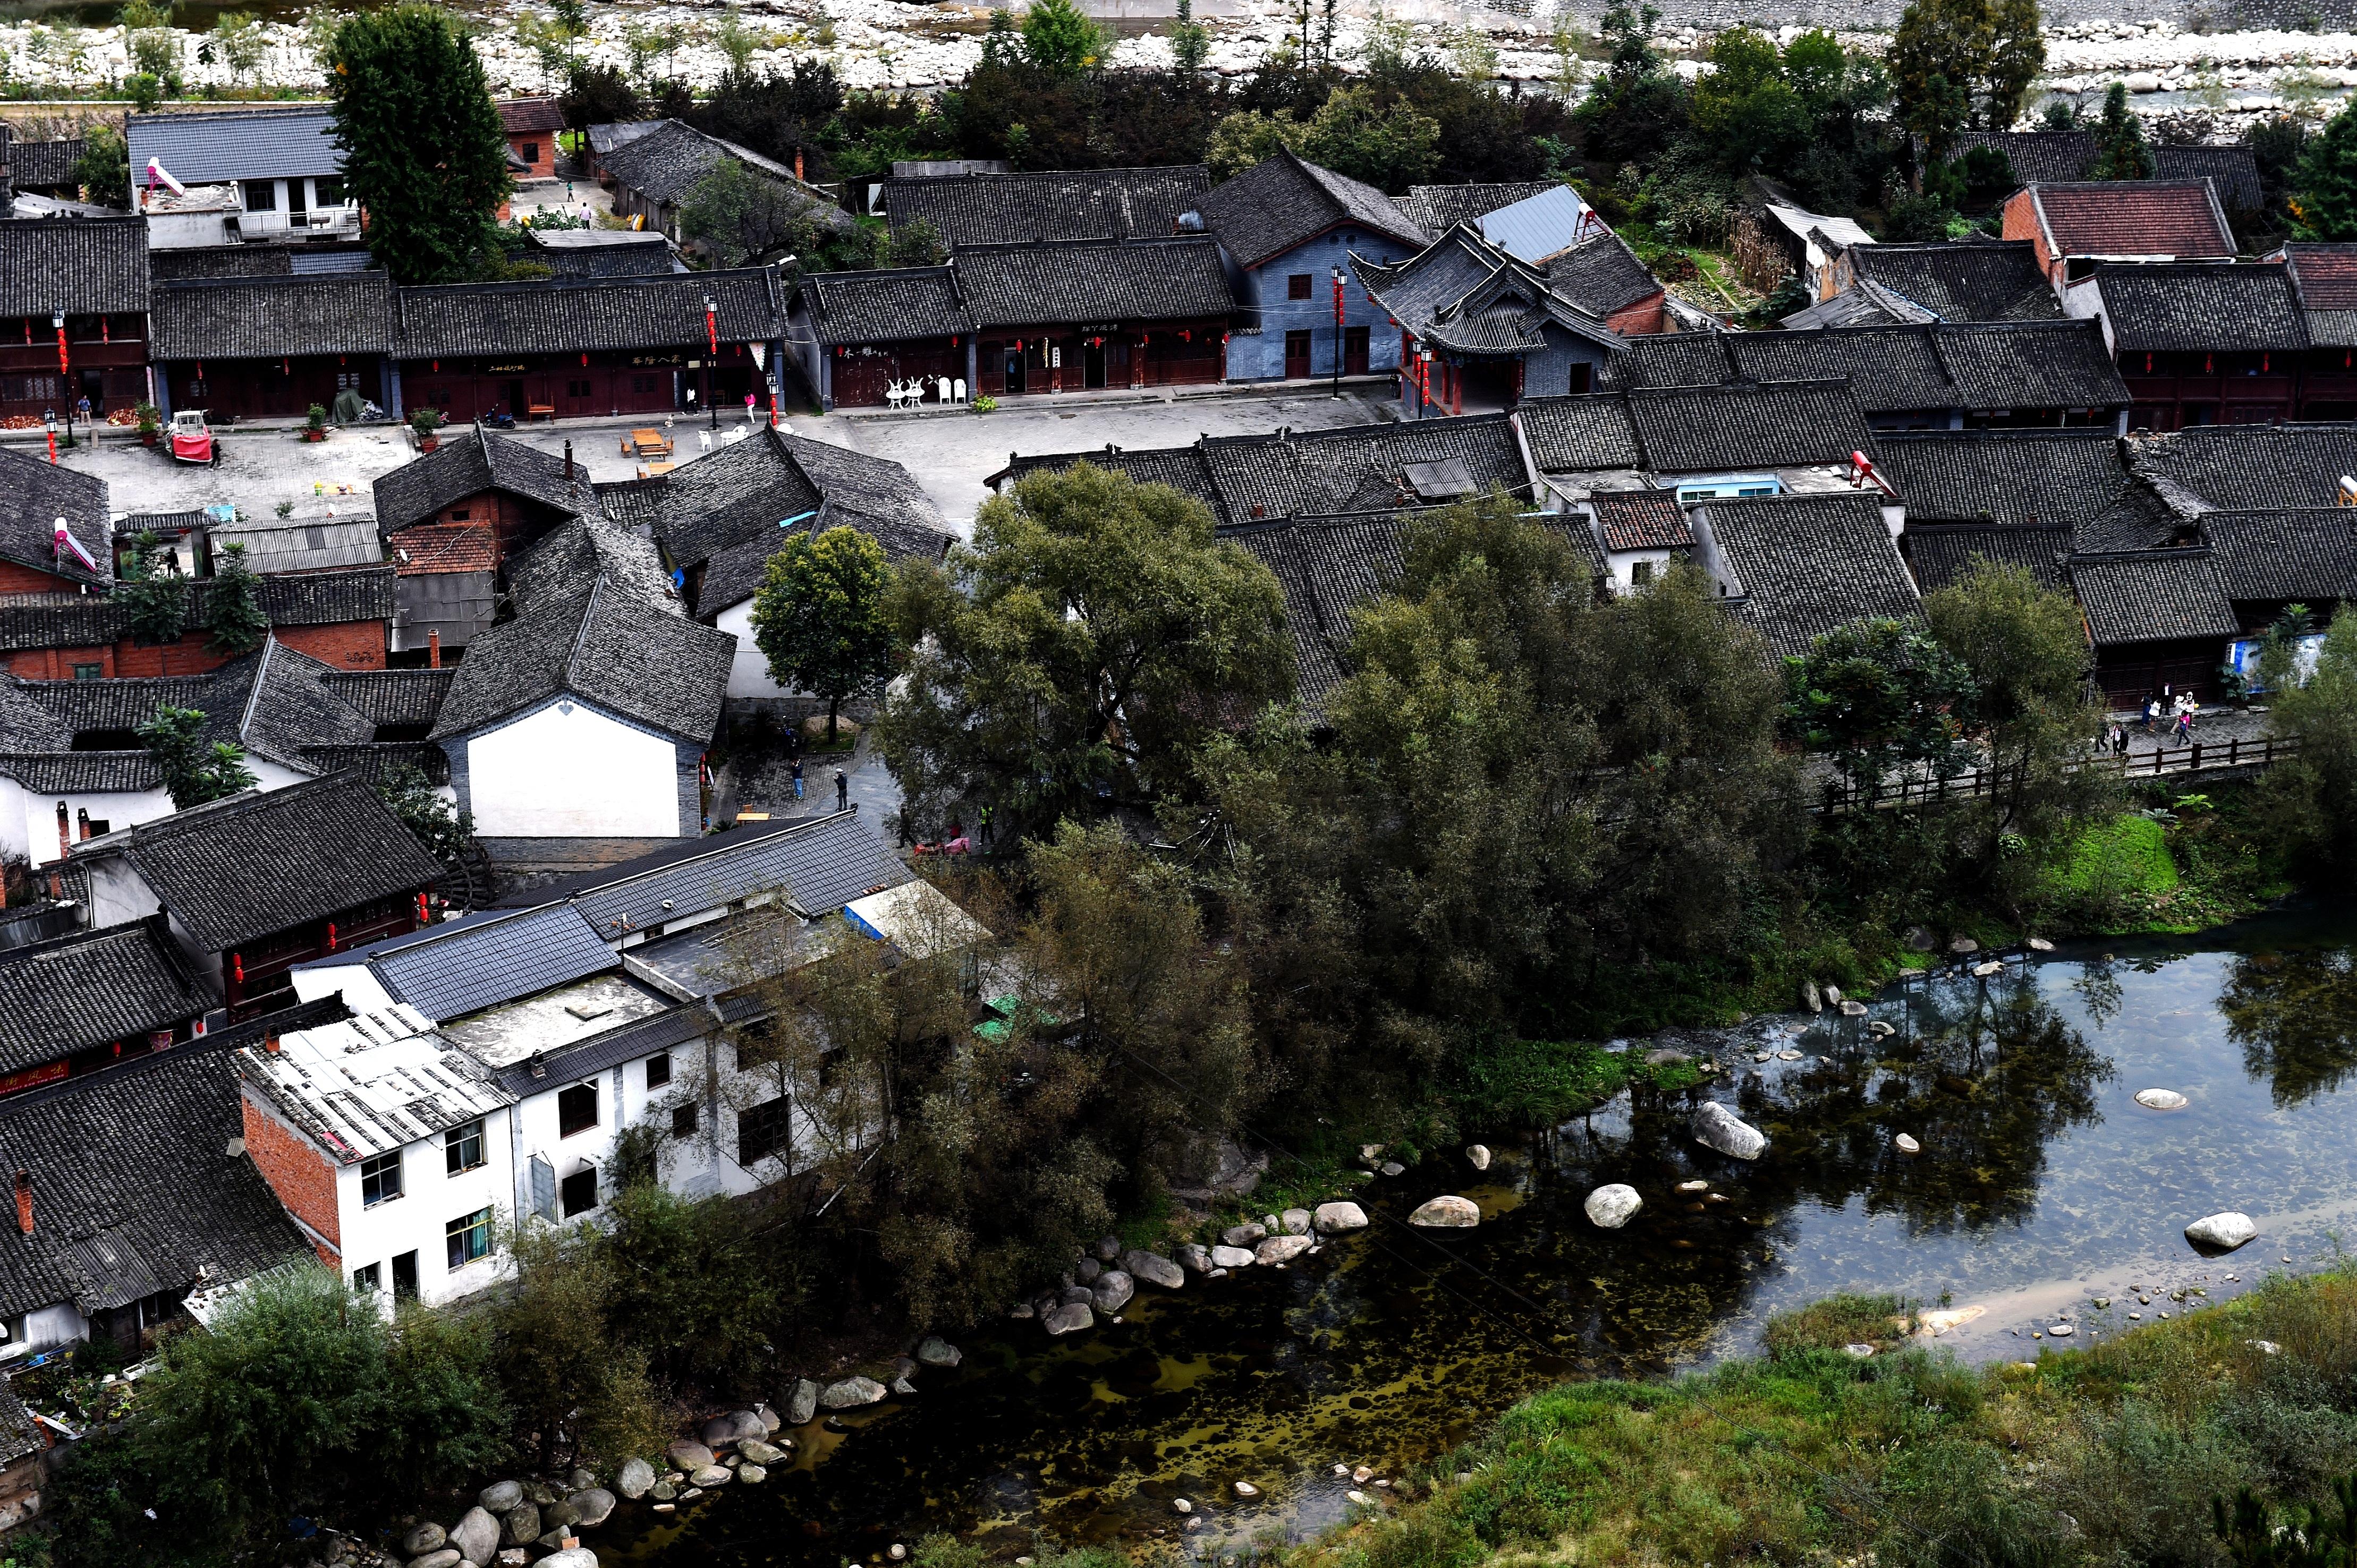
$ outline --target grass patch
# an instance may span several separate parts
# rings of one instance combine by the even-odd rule
[[[2126,1563],[2222,1564],[2229,1556],[2211,1532],[2211,1498],[2250,1486],[2279,1524],[2357,1468],[2357,1269],[2276,1280],[2233,1302],[2112,1337],[2100,1316],[2087,1323],[2108,1336],[2078,1351],[2047,1350],[2033,1366],[1962,1367],[1947,1355],[1895,1337],[1902,1304],[1886,1297],[1841,1297],[1775,1320],[1766,1354],[1660,1383],[1598,1381],[1561,1386],[1514,1406],[1483,1437],[1431,1465],[1413,1503],[1341,1529],[1310,1550],[1337,1550],[1346,1568],[1471,1568],[1489,1563],[1789,1563],[1872,1561],[1884,1568],[2033,1563],[2057,1568]],[[1855,1359],[1836,1346],[1875,1342],[1878,1355]]]
[[[1609,1053],[1595,1044],[1501,1037],[1484,1041],[1458,1058],[1459,1082],[1450,1093],[1461,1117],[1492,1126],[1548,1126],[1591,1109],[1621,1090],[1633,1066],[1626,1053]]]
[[[2104,894],[2125,897],[2158,896],[2177,888],[2180,878],[2161,822],[2141,814],[2127,814],[2082,835],[2061,878],[2062,891],[2080,896]]]

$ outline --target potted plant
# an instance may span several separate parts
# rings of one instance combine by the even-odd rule
[[[144,402],[135,405],[134,412],[136,419],[136,428],[143,445],[152,447],[156,444],[160,430],[160,409],[155,404]]]
[[[303,437],[307,442],[322,442],[327,433],[328,411],[323,405],[315,403],[308,406]]]
[[[408,422],[417,439],[418,448],[421,453],[431,453],[437,449],[438,442],[435,433],[445,422],[439,412],[429,407],[419,407],[408,414]]]

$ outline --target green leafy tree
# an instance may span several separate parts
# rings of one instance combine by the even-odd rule
[[[514,1266],[512,1288],[486,1309],[493,1364],[500,1387],[508,1391],[515,1445],[544,1473],[559,1464],[596,1459],[608,1465],[660,1453],[670,1434],[641,1348],[617,1339],[607,1312],[613,1283],[611,1257],[597,1233],[585,1228],[556,1230],[538,1221],[525,1221],[504,1240]]]
[[[205,602],[205,628],[213,645],[232,655],[242,654],[261,645],[270,632],[270,621],[261,601],[260,582],[245,561],[246,546],[233,542],[225,546]]]
[[[1685,129],[1688,94],[1681,79],[1668,68],[1652,44],[1652,29],[1660,16],[1656,6],[1619,4],[1607,10],[1601,32],[1609,55],[1606,73],[1575,112],[1589,156],[1610,161],[1649,158],[1669,146]]]
[[[2357,611],[2343,606],[2329,627],[2315,669],[2307,682],[2278,693],[2270,703],[2269,721],[2275,735],[2299,737],[2298,754],[2276,764],[2263,777],[2262,798],[2268,821],[2311,886],[2345,891],[2357,884]]]
[[[894,622],[913,660],[877,722],[884,750],[913,810],[928,821],[969,795],[1045,826],[1062,815],[1092,816],[1101,800],[1140,800],[1185,781],[1192,748],[1224,721],[1288,694],[1290,662],[1280,588],[1271,573],[1239,545],[1216,540],[1211,512],[1197,499],[1082,463],[1062,472],[1031,474],[980,510],[973,546],[953,551],[946,564],[904,564],[894,589]]]
[[[638,91],[619,68],[609,65],[584,66],[576,64],[567,75],[565,91],[559,97],[559,108],[568,128],[579,134],[592,124],[632,121],[642,118],[646,108]]]
[[[511,188],[504,131],[474,48],[447,10],[416,0],[349,15],[336,29],[328,50],[328,75],[336,144],[341,151],[347,192],[364,209],[371,254],[402,284],[414,285],[465,281],[498,253],[494,213]]]
[[[1225,180],[1282,151],[1304,152],[1308,144],[1308,127],[1286,115],[1271,115],[1254,109],[1232,114],[1220,121],[1211,134],[1205,159],[1214,181]]]
[[[1969,765],[1961,742],[1975,690],[1971,671],[1919,622],[1878,618],[1851,623],[1818,637],[1807,656],[1786,660],[1787,720],[1808,748],[1825,754],[1857,797],[1869,800],[1897,776],[1953,777]]]
[[[609,1262],[607,1319],[619,1340],[647,1348],[659,1375],[708,1386],[747,1381],[759,1373],[773,1338],[782,1340],[790,1308],[806,1291],[790,1231],[757,1233],[746,1209],[726,1197],[697,1200],[682,1197],[656,1181],[628,1186],[607,1205],[610,1227],[602,1244]]]
[[[130,175],[127,148],[121,131],[106,124],[94,124],[84,129],[84,150],[74,166],[73,177],[91,202],[127,209],[130,202]]]
[[[1395,194],[1426,179],[1437,166],[1440,125],[1404,100],[1385,102],[1373,90],[1361,87],[1337,88],[1310,121],[1301,152],[1310,162]]]
[[[928,219],[917,218],[902,225],[891,233],[888,260],[889,265],[897,267],[920,267],[940,265],[947,257],[946,247],[938,228]]]
[[[457,866],[471,848],[475,838],[471,812],[456,808],[416,767],[404,766],[390,769],[376,786],[376,793],[396,818],[427,851],[447,866]]]
[[[2357,239],[2357,102],[2343,108],[2307,140],[2299,154],[2293,194],[2287,206],[2304,238],[2338,242]]]
[[[888,604],[889,569],[882,545],[870,534],[840,525],[812,537],[796,535],[769,560],[751,615],[756,641],[766,660],[771,679],[785,687],[814,693],[827,701],[829,744],[834,744],[842,701],[878,684],[892,668],[895,641]]]
[[[243,749],[231,742],[207,742],[204,736],[209,715],[199,710],[159,706],[153,716],[136,730],[143,746],[156,760],[176,810],[185,810],[254,788],[258,780],[246,767]]]
[[[230,68],[233,81],[242,82],[251,78],[268,54],[268,39],[260,18],[253,12],[224,11],[215,18],[210,40],[220,59]]]
[[[175,559],[152,532],[136,538],[113,596],[127,613],[131,635],[140,644],[154,646],[178,641],[185,629],[188,596],[188,583],[172,566]]]
[[[1723,166],[1734,170],[1783,166],[1808,139],[1812,126],[1808,105],[1785,77],[1782,59],[1775,41],[1746,27],[1721,31],[1712,42],[1709,57],[1716,70],[1698,79],[1690,94],[1690,120],[1695,131],[1708,142]]]
[[[2044,50],[2037,0],[1911,0],[1902,15],[1888,55],[1901,124],[1921,140],[1936,134],[1935,127],[2007,129],[2018,119],[2029,85],[2044,64]],[[1944,156],[1948,145],[1932,140],[1932,155]]]
[[[1025,11],[1021,30],[1024,52],[1030,62],[1041,70],[1059,76],[1071,76],[1100,64],[1107,52],[1107,40],[1102,28],[1069,0],[1033,0]]]
[[[2106,180],[2143,180],[2154,177],[2155,156],[2148,145],[2140,121],[2129,111],[2126,87],[2115,81],[2107,91],[2095,133],[2096,156],[2090,172],[2093,178]]]
[[[1178,0],[1177,18],[1170,34],[1175,69],[1186,85],[1191,88],[1198,84],[1211,45],[1209,30],[1194,20],[1192,0]]]

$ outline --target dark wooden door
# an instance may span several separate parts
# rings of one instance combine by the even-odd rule
[[[1370,329],[1366,327],[1346,327],[1344,334],[1344,374],[1357,376],[1369,374],[1370,358]]]
[[[1305,379],[1311,374],[1312,334],[1308,328],[1286,331],[1285,349],[1285,375],[1286,379]]]

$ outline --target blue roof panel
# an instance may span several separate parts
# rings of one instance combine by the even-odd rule
[[[617,967],[617,956],[570,905],[554,905],[453,928],[429,940],[406,944],[373,959],[370,966],[393,997],[414,1006],[437,1024]]]
[[[1589,208],[1570,187],[1559,186],[1481,217],[1477,224],[1485,238],[1525,263],[1535,264],[1573,246],[1584,236],[1582,224],[1589,221]]]

